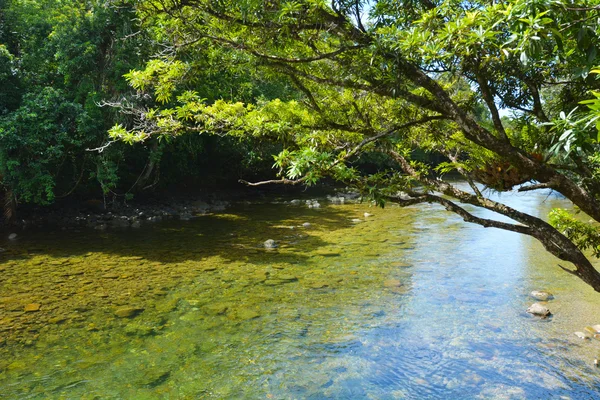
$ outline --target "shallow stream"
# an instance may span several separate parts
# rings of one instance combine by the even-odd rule
[[[573,333],[600,322],[600,295],[557,267],[557,261],[534,240],[521,235],[469,225],[436,205],[376,208],[363,204],[333,205],[321,200],[322,208],[314,209],[302,204],[239,204],[220,214],[201,216],[193,220],[164,222],[127,230],[64,232],[21,232],[17,241],[0,243],[7,251],[0,255],[0,398],[13,399],[435,399],[600,398],[600,370],[593,367],[593,358],[600,353],[600,341],[580,340]],[[504,196],[502,199],[522,210],[545,216],[550,208],[568,204],[546,193]],[[543,288],[556,296],[548,305],[554,315],[546,321],[531,317],[523,311],[535,301],[527,293]],[[264,249],[263,242],[272,238],[280,244],[276,250]]]

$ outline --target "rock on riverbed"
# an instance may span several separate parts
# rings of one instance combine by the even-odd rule
[[[554,297],[551,293],[543,291],[532,291],[530,294],[531,297],[539,301],[545,301],[552,300]]]
[[[278,247],[278,245],[276,241],[272,239],[267,239],[263,244],[266,249],[274,249]]]
[[[526,311],[526,312],[534,315],[542,317],[546,317],[551,315],[551,313],[549,309],[543,305],[539,303],[533,303]]]

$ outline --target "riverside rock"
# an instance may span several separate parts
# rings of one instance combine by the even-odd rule
[[[552,300],[554,297],[551,293],[543,291],[532,291],[530,294],[531,297],[539,301],[545,301]]]
[[[526,312],[537,316],[546,317],[551,315],[551,313],[549,309],[543,305],[539,303],[533,303],[526,311]]]

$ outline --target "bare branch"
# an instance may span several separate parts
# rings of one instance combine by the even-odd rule
[[[92,152],[96,152],[101,153],[107,148],[111,145],[116,142],[116,140],[112,140],[101,146],[93,149],[87,148],[86,147],[86,151]]]
[[[542,189],[552,189],[551,185],[548,183],[537,183],[539,184],[534,184],[526,186],[523,186],[518,189],[518,192],[524,192],[537,190]]]
[[[304,178],[297,179],[293,180],[282,178],[283,179],[275,180],[271,180],[256,182],[250,182],[243,180],[239,180],[238,182],[243,184],[247,186],[259,186],[271,184],[282,184],[295,185],[303,183],[306,179]]]

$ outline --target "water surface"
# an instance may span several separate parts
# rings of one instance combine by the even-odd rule
[[[599,341],[582,341],[572,333],[600,322],[600,295],[557,267],[557,262],[533,239],[516,234],[469,225],[435,205],[375,208],[365,204],[325,205],[318,209],[286,204],[240,204],[222,214],[206,215],[190,221],[175,221],[143,226],[140,230],[21,233],[17,242],[1,243],[8,251],[0,255],[0,399],[152,399],[167,398],[248,399],[547,398],[587,399],[600,397],[600,379],[591,362],[600,349]],[[501,197],[523,210],[544,216],[551,207],[567,205],[553,196],[533,193]],[[523,311],[534,301],[527,296],[531,290],[549,289],[557,298],[547,304],[554,314],[550,320],[533,319]],[[280,248],[268,251],[261,246],[266,239],[278,240]],[[39,312],[23,312],[25,305],[40,304]]]

